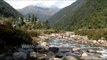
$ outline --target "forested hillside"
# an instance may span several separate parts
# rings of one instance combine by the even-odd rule
[[[77,0],[76,2],[69,6],[63,9],[49,19],[48,20],[50,21],[50,25],[51,25],[55,28],[67,30],[81,29],[85,29],[83,28],[88,29],[86,28],[90,29],[105,28],[107,27],[107,3],[106,5],[107,1],[107,0]]]
[[[5,1],[1,0],[0,1],[0,16],[4,17],[8,17],[6,18],[11,17],[20,17],[22,15],[18,12],[12,7],[7,3]]]

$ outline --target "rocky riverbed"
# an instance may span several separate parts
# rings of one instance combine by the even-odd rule
[[[86,37],[88,36],[84,36],[76,35],[72,32],[66,32],[64,33],[56,33],[48,35],[36,37],[35,39],[35,37],[32,39],[37,40],[35,41],[39,43],[37,44],[30,45],[22,44],[19,48],[13,47],[15,48],[9,49],[11,50],[3,54],[0,54],[0,60],[107,60],[107,50],[105,46],[107,46],[106,44],[107,42],[106,40],[90,40]]]
[[[94,59],[101,60],[106,60],[107,58],[107,51],[106,47],[107,45],[107,41],[105,40],[89,40],[87,36],[84,36],[76,35],[72,32],[68,32],[64,33],[54,34],[49,35],[44,38],[41,36],[42,37],[41,41],[42,39],[43,43],[46,42],[45,44],[43,44],[41,45],[46,45],[46,44],[47,43],[50,48],[51,47],[55,47],[59,48],[59,52],[56,54],[63,55],[63,57],[66,56],[72,56],[78,58],[77,60],[80,59],[84,59],[82,60],[87,59],[85,60],[89,59],[87,60],[93,60],[91,59],[96,60]]]

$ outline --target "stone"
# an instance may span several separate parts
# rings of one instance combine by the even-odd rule
[[[27,59],[27,54],[23,52],[17,52],[13,53],[13,58],[16,60],[23,60]]]
[[[47,59],[47,55],[45,54],[37,54],[37,59],[40,60],[46,60]]]
[[[53,58],[53,60],[63,60],[60,58]]]
[[[47,57],[51,57],[56,55],[52,52],[50,51],[47,53]]]
[[[27,49],[28,52],[33,52],[33,49],[29,49],[31,48]]]
[[[43,47],[46,47],[48,44],[46,42],[42,42],[40,45]]]
[[[80,48],[76,47],[71,49],[73,50],[71,51],[80,51]]]
[[[47,60],[54,60],[55,57],[53,56],[49,57],[48,56]]]
[[[78,60],[76,57],[72,56],[65,56],[61,59],[64,60]]]
[[[96,40],[91,41],[95,44],[98,43]]]
[[[9,56],[5,57],[5,60],[13,60],[13,57],[12,56]]]
[[[50,51],[54,53],[57,53],[59,50],[59,48],[55,47],[49,47],[48,51]]]
[[[53,36],[53,37],[57,35],[53,34],[49,35],[52,36]]]
[[[26,51],[22,48],[19,48],[18,51],[20,52],[24,52]]]
[[[3,60],[5,58],[5,54],[0,54],[0,60]]]
[[[55,54],[56,56],[54,57],[61,58],[64,56],[65,56],[65,54],[61,52],[59,52]]]
[[[85,56],[80,58],[82,60],[101,60],[101,58],[94,56]]]
[[[30,52],[30,57],[35,58],[37,57],[36,52],[32,51],[34,52]]]
[[[88,56],[88,55],[85,51],[84,54],[83,52],[81,56]]]

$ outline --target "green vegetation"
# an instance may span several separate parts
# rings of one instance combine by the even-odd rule
[[[53,33],[58,32],[57,30],[51,29],[49,25],[48,26],[48,21],[42,22],[38,21],[38,18],[34,15],[32,15],[26,18],[21,15],[14,9],[8,4],[2,0],[1,2],[0,0],[0,54],[9,50],[10,48],[10,51],[12,47],[18,47],[22,45],[20,44],[33,44],[33,37],[38,37],[39,35],[43,35]]]
[[[33,15],[32,15],[30,16],[28,17],[30,18],[24,18],[22,17],[15,20],[14,19],[10,19],[9,22],[11,22],[11,23],[15,29],[27,30],[29,34],[33,37],[38,37],[36,36],[43,35],[53,33],[59,32],[60,31],[50,28],[49,24],[48,26],[48,21],[44,22],[37,21],[37,17]]]
[[[12,47],[19,46],[24,43],[25,44],[31,44],[32,43],[32,39],[30,35],[25,31],[14,29],[9,22],[6,22],[0,21],[0,52],[2,48],[2,50],[5,50],[7,48]]]
[[[44,36],[42,35],[48,34],[62,32],[54,29],[37,29],[35,30],[28,30],[29,34],[33,37]]]
[[[86,34],[89,38],[90,39],[97,39],[95,40],[101,39],[105,39],[103,40],[107,39],[107,29],[78,29],[80,30],[75,30],[75,34],[86,36]]]
[[[107,28],[107,3],[106,5],[107,1],[107,0],[77,0],[76,2],[69,6],[63,9],[49,19],[49,21],[50,25],[51,25],[55,28],[67,30],[71,30],[82,29],[96,29],[103,28]]]
[[[64,8],[64,9],[61,10],[56,14],[49,19],[48,19],[51,26],[56,29],[63,30],[73,31],[74,31],[74,29],[76,34],[85,35],[89,35],[87,36],[91,39],[99,39],[103,37],[106,39],[107,39],[107,0],[77,0],[76,2],[69,6]]]
[[[16,18],[17,17],[21,17],[22,15],[9,5],[9,4],[2,0],[0,0],[0,16],[5,17],[12,17]]]

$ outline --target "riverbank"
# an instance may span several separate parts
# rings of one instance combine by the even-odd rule
[[[95,46],[102,47],[107,47],[107,46],[106,42],[107,44],[107,40],[100,40],[102,39],[98,40],[90,40],[87,36],[75,35],[75,33],[73,32],[66,32],[62,33],[54,33],[47,35],[37,37],[33,37],[34,40],[33,41],[43,42],[54,39],[60,39],[66,41],[72,41],[78,44],[83,44],[93,46],[97,47]]]
[[[23,44],[19,47],[17,48],[18,47],[14,47],[7,52],[3,54],[0,54],[0,60],[7,60],[5,59],[12,60],[16,60],[14,59],[21,60],[106,60],[107,58],[106,59],[107,55],[107,49],[106,49],[103,47],[107,45],[105,43],[107,42],[104,40],[97,40],[99,41],[94,40],[90,40],[86,37],[88,36],[84,36],[76,35],[72,32],[65,32],[63,33],[54,33],[42,36],[35,37],[31,37],[33,38],[33,45],[29,45]],[[101,44],[95,44],[97,43],[103,43]],[[104,46],[102,45],[105,44]]]

